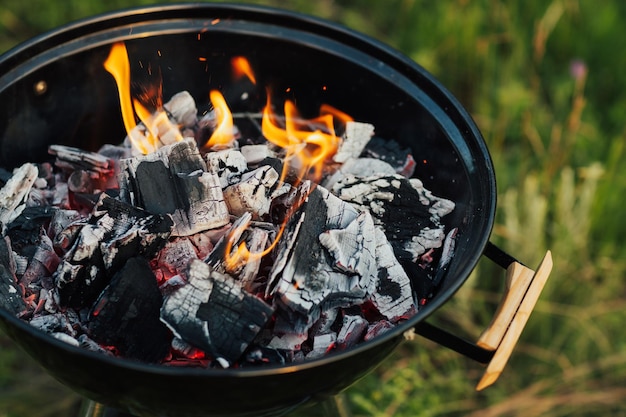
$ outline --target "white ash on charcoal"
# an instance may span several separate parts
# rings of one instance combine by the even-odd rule
[[[248,168],[248,162],[245,156],[240,151],[233,149],[225,149],[219,151],[207,153],[205,157],[208,171],[216,173],[220,179],[220,184],[223,189],[240,181],[242,175]]]
[[[26,306],[23,297],[23,288],[20,288],[15,273],[16,267],[10,242],[8,237],[0,238],[0,307],[10,312],[15,315],[25,310]]]
[[[38,176],[38,168],[33,164],[27,163],[15,170],[12,176],[0,190],[0,228],[3,235],[6,233],[5,227],[19,216],[26,207],[25,202],[32,187]]]
[[[304,334],[319,319],[323,311],[339,307],[348,307],[372,300],[381,313],[391,319],[396,320],[414,311],[409,280],[396,260],[384,234],[376,229],[368,212],[359,212],[318,185],[309,195],[300,213],[288,226],[285,238],[279,248],[277,258],[286,260],[275,263],[268,287],[277,304],[282,307],[277,313],[276,328],[278,332]],[[377,290],[385,293],[376,295]]]
[[[127,260],[123,266],[113,277],[110,282],[100,295],[90,312],[90,319],[88,325],[89,331],[88,335],[94,340],[102,345],[115,347],[122,356],[147,362],[160,362],[168,355],[171,337],[167,327],[160,321],[160,311],[163,301],[155,279],[147,260],[141,257],[134,257]]]
[[[170,236],[173,225],[171,217],[166,215],[154,215],[103,194],[87,224],[81,227],[77,237],[63,259],[54,275],[61,301],[65,305],[79,308],[89,306],[108,283],[112,275],[131,257],[141,255],[150,259],[164,246]]]
[[[237,281],[227,275],[217,272],[201,261],[191,261],[188,273],[188,284],[175,291],[167,297],[161,310],[161,320],[166,323],[175,335],[210,353],[217,358],[221,357],[230,362],[237,360],[270,319],[273,313],[273,308],[260,299],[245,292]]]
[[[374,136],[368,143],[360,156],[363,158],[370,158],[380,160],[386,162],[394,168],[397,174],[407,178],[411,177],[415,170],[416,162],[409,148],[401,148],[400,144],[394,140],[389,140]]]
[[[369,211],[375,219],[375,223],[383,228],[387,237],[393,246],[397,257],[401,260],[409,259],[413,262],[417,262],[418,257],[429,249],[441,247],[445,234],[445,228],[440,219],[454,209],[454,203],[449,200],[435,196],[429,191],[424,188],[422,182],[416,179],[408,179],[398,175],[375,175],[365,178],[350,176],[336,183],[333,188],[333,192],[343,200],[349,202],[359,209]]]
[[[344,163],[349,159],[359,157],[374,134],[374,126],[368,123],[357,122],[353,121],[348,121],[346,124],[344,133],[338,149],[332,160],[338,163]]]
[[[246,213],[252,213],[254,219],[257,220],[263,218],[269,213],[272,200],[272,192],[279,179],[279,174],[271,167],[266,165],[244,174],[239,182],[228,187],[223,192],[224,198],[230,213],[236,216],[240,216]]]
[[[338,349],[346,349],[356,345],[360,341],[362,340],[363,336],[367,330],[369,323],[366,319],[359,315],[352,315],[346,314],[343,318],[341,330],[338,334],[335,342]]]
[[[215,173],[207,172],[206,165],[194,141],[190,139],[162,147],[154,153],[120,161],[120,196],[122,200],[155,214],[163,215],[168,214],[172,216],[175,225],[172,235],[177,236],[187,236],[210,229],[218,228],[228,223],[230,218],[227,206],[224,200],[219,178]]]

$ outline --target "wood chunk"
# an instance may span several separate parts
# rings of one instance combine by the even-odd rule
[[[141,157],[121,160],[120,196],[125,201],[155,214],[170,214],[174,220],[175,228],[172,234],[176,236],[187,236],[206,230],[221,227],[229,222],[228,208],[224,202],[219,178],[215,174],[206,172],[206,165],[193,140],[187,140],[160,148],[157,152]]]
[[[158,362],[168,355],[171,337],[167,328],[160,320],[160,309],[163,301],[153,274],[147,261],[139,256],[128,260],[120,270],[116,273],[108,286],[104,290],[91,311],[88,327],[90,337],[99,343],[108,346],[115,346],[120,352],[122,356],[147,362]]]
[[[378,244],[376,248],[376,255],[378,270],[378,279],[376,291],[373,292],[371,300],[378,311],[390,321],[395,322],[401,319],[405,319],[409,316],[415,313],[416,309],[412,296],[412,290],[410,280],[394,255],[393,247],[388,243],[383,231],[376,227],[376,240]]]
[[[270,194],[279,178],[279,174],[275,170],[269,166],[263,166],[255,170],[247,173],[241,177],[241,181],[226,188],[223,193],[227,205],[231,214],[239,217],[248,212],[252,213],[254,219],[258,219],[262,218],[269,213],[271,202]]]
[[[152,215],[143,210],[126,204],[103,194],[87,224],[82,227],[74,243],[65,256],[54,275],[56,285],[63,305],[80,308],[91,304],[107,284],[111,276],[129,259],[139,255],[150,259],[164,246],[170,235],[173,226],[171,218],[166,215]]]
[[[182,91],[172,96],[168,102],[163,105],[163,108],[168,112],[168,116],[173,120],[174,124],[183,127],[190,128],[197,124],[197,110],[195,101],[191,94],[187,91]]]
[[[198,257],[194,246],[190,239],[186,238],[177,238],[167,242],[162,250],[160,250],[156,257],[156,263],[161,270],[165,270],[169,276],[178,275],[185,277],[188,265],[193,259],[198,259]]]
[[[344,315],[342,326],[337,336],[336,344],[338,348],[343,349],[349,348],[355,345],[361,340],[369,325],[368,321],[363,317],[356,315]]]
[[[337,171],[323,181],[322,185],[330,190],[337,182],[349,176],[364,177],[368,177],[374,175],[393,175],[396,173],[394,168],[386,162],[377,159],[369,158],[351,158],[347,160],[339,167]]]
[[[13,254],[8,237],[0,238],[0,307],[14,315],[16,315],[26,309],[26,304],[22,298],[22,294],[18,286],[17,279],[15,275],[15,261],[13,258]]]
[[[346,124],[345,131],[342,137],[342,140],[336,153],[333,157],[333,161],[340,163],[346,162],[349,158],[358,158],[374,134],[374,128],[373,124],[352,121],[348,121]]]
[[[226,149],[218,151],[210,152],[205,155],[208,171],[217,174],[220,179],[220,184],[223,189],[240,181],[242,175],[248,168],[246,159],[240,151],[233,149]]]
[[[394,140],[389,140],[377,137],[373,137],[368,143],[361,156],[381,160],[386,162],[393,166],[396,172],[400,175],[406,178],[410,178],[414,173],[416,164],[409,148],[401,148],[400,144]]]
[[[292,218],[279,245],[277,259],[287,259],[275,263],[270,275],[268,286],[269,294],[274,296],[275,302],[292,312],[302,316],[305,328],[293,329],[297,332],[305,331],[320,317],[321,311],[344,305],[350,305],[364,298],[366,292],[360,289],[360,277],[348,275],[335,269],[332,257],[319,240],[319,236],[326,231],[334,229],[344,229],[358,217],[358,212],[352,207],[331,194],[319,185],[309,195],[298,216]],[[298,322],[294,317],[289,319]],[[356,292],[351,291],[356,288]]]
[[[0,190],[0,226],[3,236],[5,227],[19,216],[26,206],[24,204],[33,185],[38,176],[38,168],[33,164],[27,163],[15,170],[12,176]]]
[[[344,229],[333,229],[323,232],[319,237],[320,243],[332,254],[335,267],[344,272],[351,275],[355,274],[367,280],[374,276],[376,271],[375,250],[376,246],[375,235],[375,228],[373,220],[369,212],[361,212],[357,218]],[[366,292],[370,292],[367,287],[370,283],[367,283],[364,288],[359,289]]]
[[[114,162],[105,156],[98,153],[92,152],[77,148],[61,145],[51,145],[48,149],[49,153],[57,157],[55,165],[59,167],[75,170],[83,170],[96,172],[103,175],[112,174],[113,170]]]
[[[273,308],[260,299],[244,292],[239,283],[227,275],[217,272],[201,261],[196,260],[191,262],[188,273],[189,283],[175,291],[167,297],[161,310],[161,320],[180,338],[218,357],[222,357],[231,362],[236,361],[265,325],[273,313]]]
[[[257,144],[255,145],[246,145],[241,147],[240,151],[244,157],[248,165],[254,165],[259,164],[268,158],[273,158],[277,155],[269,148],[268,144]]]
[[[443,226],[440,222],[441,217],[453,210],[455,204],[448,200],[434,196],[431,192],[425,189],[419,180],[407,179],[399,175],[390,176],[386,175],[375,175],[366,178],[348,177],[334,185],[333,192],[345,201],[352,203],[360,210],[368,210],[374,218],[375,224],[383,228],[388,239],[392,244],[397,257],[401,260],[410,259],[415,262],[419,256],[429,249],[441,247],[445,235]]]

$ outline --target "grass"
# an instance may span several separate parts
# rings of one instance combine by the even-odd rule
[[[624,52],[626,3],[621,1],[563,0],[540,1],[455,0],[438,2],[411,0],[321,0],[316,2],[267,0],[261,3],[302,11],[340,22],[398,48],[437,76],[470,111],[486,139],[497,171],[499,204],[492,240],[530,266],[536,265],[548,248],[553,251],[555,267],[542,296],[500,381],[480,394],[472,390],[483,369],[459,355],[421,339],[405,343],[375,371],[346,391],[347,402],[354,416],[617,416],[626,415],[626,335],[622,330],[626,315],[625,288],[626,247],[621,244],[626,228],[620,212],[626,184],[624,155],[626,100],[626,59]],[[0,417],[64,416],[75,407],[77,397],[45,376],[4,337],[0,335]],[[74,0],[61,2],[39,0],[37,9],[23,1],[4,0],[0,18],[0,51],[41,32],[77,18],[128,5],[148,4],[139,0],[99,3]],[[488,322],[500,296],[503,272],[484,259],[458,294],[436,314],[435,320],[475,338]]]

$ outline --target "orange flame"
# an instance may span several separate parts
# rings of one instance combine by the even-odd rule
[[[256,84],[256,78],[249,62],[246,58],[241,56],[238,56],[231,59],[231,65],[233,69],[233,74],[236,78],[240,78],[245,76],[254,84]]]
[[[126,130],[129,134],[136,125],[134,115],[130,94],[130,63],[129,65],[127,50],[123,42],[118,42],[113,45],[109,55],[104,64],[104,68],[114,77],[118,88],[118,93],[124,125]],[[134,139],[131,136],[131,141]]]
[[[124,126],[133,147],[138,151],[144,154],[152,153],[161,146],[160,137],[165,134],[170,135],[169,141],[182,141],[183,137],[178,128],[171,123],[166,113],[161,108],[154,115],[136,99],[131,99],[130,86],[131,81],[130,66],[127,50],[123,42],[118,42],[113,45],[107,59],[104,64],[104,68],[114,77],[117,85],[120,105]],[[147,133],[145,137],[135,130],[136,124],[135,114],[146,127]],[[162,98],[156,97],[158,104]]]
[[[212,148],[217,146],[230,144],[234,139],[234,127],[233,118],[229,108],[222,94],[216,90],[212,90],[210,93],[210,100],[216,112],[217,126],[215,130],[205,145],[205,148]]]
[[[303,179],[312,169],[314,172],[312,180],[316,182],[321,178],[324,165],[327,159],[336,153],[340,140],[335,134],[333,115],[329,113],[310,120],[301,119],[293,102],[287,100],[284,105],[285,121],[285,128],[280,127],[275,121],[276,117],[271,113],[271,105],[269,100],[263,112],[262,125],[262,132],[266,139],[278,146],[284,148],[286,152],[284,169],[281,178],[283,182],[289,168],[295,168],[299,171],[298,178]]]

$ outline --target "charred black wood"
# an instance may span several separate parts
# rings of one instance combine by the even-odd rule
[[[127,260],[124,266],[115,274],[110,283],[104,290],[90,312],[89,335],[92,339],[105,346],[115,346],[124,357],[149,362],[157,362],[161,360],[168,354],[170,345],[171,335],[167,328],[159,319],[162,302],[162,297],[153,274],[147,261],[139,256]]]
[[[161,313],[161,318],[178,337],[210,353],[217,358],[221,357],[231,362],[236,361],[266,324],[273,312],[273,308],[260,299],[245,292],[233,278],[213,270],[206,264],[200,261],[192,261],[188,273],[189,283],[175,291],[165,299]]]
[[[169,214],[174,218],[175,229],[172,233],[176,236],[186,236],[206,230],[221,227],[229,222],[229,213],[223,198],[219,177],[215,174],[207,171],[206,165],[193,140],[185,140],[162,148],[151,154],[136,158],[121,160],[120,187],[120,195],[121,199],[155,214]]]
[[[414,172],[416,163],[409,148],[402,148],[398,142],[394,140],[388,140],[375,136],[368,143],[361,155],[363,157],[378,159],[386,162],[393,166],[397,173],[407,178],[412,176]]]
[[[19,216],[8,225],[6,233],[11,239],[14,250],[23,255],[31,257],[36,249],[42,229],[46,229],[48,226],[57,209],[49,206],[43,207],[26,207]]]
[[[60,145],[51,145],[48,150],[50,154],[55,155],[57,159],[55,165],[61,168],[68,168],[74,170],[83,170],[96,172],[104,175],[113,173],[113,161],[101,154],[87,151],[82,149]]]
[[[172,219],[166,215],[153,215],[141,209],[129,205],[103,194],[102,198],[86,224],[82,226],[72,245],[60,264],[54,275],[62,305],[79,308],[90,306],[108,283],[113,274],[129,259],[138,255],[151,259],[165,244],[170,236],[173,225]]]
[[[441,247],[445,234],[440,219],[454,209],[454,203],[449,200],[437,197],[424,188],[422,182],[416,179],[408,179],[398,175],[392,176],[376,175],[365,178],[349,177],[335,184],[333,190],[340,198],[353,204],[359,209],[370,211],[375,220],[375,223],[383,228],[388,239],[393,246],[396,255],[400,260],[411,259],[414,263],[419,256],[429,249]]]
[[[15,273],[15,264],[9,238],[0,238],[0,307],[12,314],[16,315],[26,309],[26,304],[22,297],[22,292],[19,287]]]

